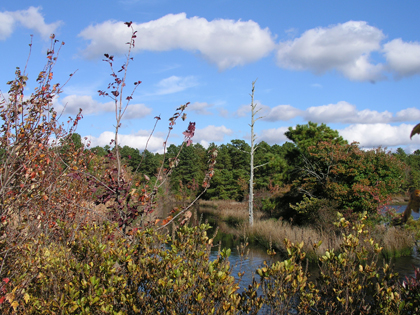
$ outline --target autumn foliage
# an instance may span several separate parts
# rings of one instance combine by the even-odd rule
[[[135,87],[129,96],[123,98],[126,72],[132,59],[129,55],[120,71],[114,72],[112,63],[114,57],[107,55],[105,60],[110,64],[113,80],[105,91],[99,93],[105,96],[109,96],[115,101],[117,122],[114,139],[110,139],[113,147],[104,158],[99,158],[88,149],[89,144],[77,143],[76,129],[83,116],[81,108],[77,117],[65,119],[53,107],[54,100],[62,93],[63,86],[54,82],[54,69],[62,45],[52,34],[46,64],[36,78],[37,87],[30,96],[25,92],[28,76],[24,71],[17,67],[14,80],[8,82],[9,92],[0,99],[0,115],[1,119],[0,136],[0,220],[0,240],[1,262],[0,275],[1,279],[24,279],[28,281],[39,276],[38,272],[31,274],[23,269],[15,268],[24,251],[42,239],[46,239],[54,246],[61,242],[73,242],[79,230],[93,223],[116,222],[119,228],[106,237],[113,239],[118,236],[123,240],[154,221],[145,221],[144,217],[154,212],[158,189],[168,178],[178,163],[178,155],[169,159],[169,167],[163,167],[166,161],[164,156],[159,170],[152,181],[148,176],[132,176],[131,172],[121,160],[118,141],[118,129],[123,115],[140,81],[135,82]],[[178,219],[180,225],[185,225],[191,215],[186,207],[179,210],[164,221],[165,225]],[[217,151],[213,150],[209,155],[209,168],[202,185],[202,194],[208,188],[213,172]],[[184,121],[187,104],[179,106],[175,113],[169,120],[169,136],[179,117]],[[185,146],[191,144],[195,129],[195,123],[190,123],[185,133]],[[1,292],[6,293],[10,285],[8,280],[0,283]],[[135,46],[136,33],[133,29],[128,51]],[[16,310],[16,300],[9,298],[11,309]],[[0,293],[0,306],[5,300],[5,295]],[[63,233],[63,228],[70,229],[71,233]],[[106,210],[99,210],[98,205],[102,205]],[[123,76],[119,77],[116,73],[123,72]]]
[[[0,101],[0,222],[0,313],[6,314],[257,314],[263,307],[272,314],[298,313],[303,314],[337,313],[350,314],[357,312],[380,314],[396,314],[417,308],[417,297],[407,292],[406,287],[417,288],[418,284],[413,278],[401,288],[386,265],[379,270],[374,259],[367,254],[366,247],[371,245],[378,254],[381,249],[369,236],[364,224],[365,214],[354,225],[340,215],[338,224],[343,230],[343,243],[340,255],[328,250],[322,258],[321,276],[314,283],[304,266],[303,244],[294,244],[286,240],[288,258],[273,265],[266,265],[256,270],[256,279],[246,288],[240,288],[238,283],[243,273],[234,278],[229,260],[230,249],[220,249],[216,257],[212,256],[213,240],[207,233],[210,227],[207,223],[189,226],[192,205],[207,191],[216,170],[217,149],[213,146],[207,155],[207,170],[194,198],[188,204],[172,209],[169,216],[161,218],[151,217],[159,200],[159,192],[180,164],[184,147],[191,147],[196,124],[191,122],[183,133],[185,139],[176,152],[167,153],[167,140],[179,119],[186,120],[185,110],[189,103],[179,106],[169,121],[167,137],[159,166],[153,175],[133,172],[122,159],[118,137],[121,120],[140,81],[136,81],[130,95],[125,93],[127,70],[132,59],[130,53],[135,44],[136,35],[131,22],[126,22],[132,32],[125,61],[119,71],[114,71],[114,57],[105,53],[105,60],[111,68],[112,83],[98,93],[115,101],[116,118],[115,137],[104,156],[95,155],[87,146],[79,143],[75,132],[82,117],[82,110],[76,117],[66,119],[54,110],[53,101],[62,91],[63,86],[53,82],[53,72],[62,43],[52,36],[46,64],[37,77],[37,88],[29,96],[25,91],[28,78],[25,70],[17,68],[14,80],[8,82],[9,91]],[[373,210],[381,201],[383,191],[397,188],[400,182],[393,179],[394,169],[387,169],[389,160],[380,150],[369,155],[363,154],[354,145],[339,146],[325,142],[317,150],[307,149],[317,168],[308,169],[318,175],[327,174],[324,178],[305,176],[300,187],[313,193],[324,193],[323,198],[340,199],[343,207]],[[333,291],[340,298],[326,305]],[[362,200],[369,195],[373,196],[366,205]],[[162,119],[156,116],[156,124]]]

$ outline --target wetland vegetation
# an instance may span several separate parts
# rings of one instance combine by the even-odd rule
[[[82,118],[81,112],[63,124],[52,103],[63,87],[53,83],[53,71],[61,44],[52,36],[45,66],[36,78],[37,87],[30,96],[25,92],[28,75],[18,67],[7,95],[1,99],[0,165],[0,312],[6,314],[256,314],[262,311],[273,314],[416,314],[420,307],[420,273],[417,268],[414,276],[401,280],[388,263],[378,264],[379,259],[406,254],[413,248],[417,222],[410,221],[398,228],[391,226],[395,211],[381,212],[392,196],[420,187],[420,150],[408,155],[400,149],[394,154],[382,148],[366,151],[360,149],[356,143],[349,144],[334,130],[323,124],[310,123],[290,128],[286,135],[290,141],[280,145],[259,144],[255,154],[255,180],[254,223],[252,227],[247,223],[248,213],[242,206],[247,197],[250,165],[248,144],[242,140],[233,140],[227,144],[210,144],[208,150],[192,142],[196,126],[192,122],[185,128],[183,144],[165,146],[165,154],[159,154],[119,145],[118,134],[121,119],[140,81],[134,82],[134,90],[127,92],[125,79],[136,37],[131,21],[126,24],[133,31],[126,58],[119,72],[113,69],[114,57],[105,53],[105,60],[111,67],[111,83],[100,94],[115,101],[116,114],[115,135],[109,146],[90,148],[75,131]],[[215,257],[213,250],[216,245],[208,223],[203,223],[195,212],[198,199],[201,211],[217,216],[220,221],[219,228],[223,233],[263,244],[273,258],[281,250],[285,259],[265,263],[256,269],[248,285],[240,286],[244,273],[232,276],[231,248],[221,248]],[[168,138],[178,121],[184,120],[187,103],[178,107],[169,121]],[[317,262],[319,270],[313,278],[307,268],[309,261]],[[238,249],[241,257],[246,256],[246,246]]]

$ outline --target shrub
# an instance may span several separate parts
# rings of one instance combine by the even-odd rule
[[[406,277],[404,281],[402,282],[401,287],[402,294],[401,295],[402,299],[401,308],[408,314],[418,314],[420,311],[420,268],[414,268],[415,272],[414,276]]]
[[[385,263],[379,268],[377,260],[382,249],[370,236],[369,231],[365,228],[366,212],[360,216],[360,220],[352,224],[340,215],[337,226],[344,230],[343,235],[343,241],[338,251],[327,250],[319,261],[320,274],[317,284],[321,298],[316,308],[329,313],[358,314],[398,314],[401,298],[397,284],[398,280],[397,274],[392,273],[390,265]]]
[[[304,196],[329,201],[336,204],[336,208],[351,215],[352,212],[359,213],[367,211],[369,215],[376,215],[381,206],[389,202],[391,194],[399,193],[406,185],[405,173],[407,166],[393,155],[380,148],[368,151],[361,150],[356,143],[348,144],[330,140],[328,141],[320,141],[313,145],[300,149],[300,157],[293,173],[294,178],[290,192],[281,198],[276,198],[277,207],[285,212],[281,214],[285,217],[295,216],[294,221],[302,223],[312,222],[311,218],[320,216],[317,211],[313,214],[303,211],[294,211],[288,204],[294,205],[304,200]]]
[[[146,226],[135,221],[154,211],[156,193],[178,163],[179,154],[169,159],[168,168],[164,168],[165,154],[158,173],[154,181],[144,175],[142,181],[135,182],[121,161],[118,142],[120,122],[133,94],[123,98],[123,89],[126,84],[125,79],[136,32],[132,30],[127,58],[122,67],[122,79],[112,69],[113,57],[106,54],[106,61],[110,64],[113,81],[108,86],[109,91],[99,91],[100,95],[109,96],[115,101],[117,118],[114,147],[105,158],[108,162],[101,165],[91,152],[84,147],[75,131],[81,118],[81,110],[74,119],[69,118],[67,126],[59,122],[60,115],[53,109],[53,99],[61,93],[61,85],[52,83],[53,71],[61,45],[52,34],[50,48],[47,53],[47,63],[36,79],[37,87],[32,95],[24,95],[28,75],[17,67],[15,79],[9,82],[10,88],[7,99],[0,99],[0,180],[2,184],[0,188],[0,279],[7,279],[7,286],[0,285],[0,303],[5,311],[12,310],[25,313],[43,313],[62,308],[69,312],[88,313],[93,309],[111,312],[114,308],[124,310],[127,294],[138,291],[138,284],[127,285],[132,281],[115,272],[121,262],[127,269],[129,248],[125,245],[135,231],[132,225]],[[119,228],[92,227],[92,213],[96,212],[93,202],[100,204],[109,201],[109,218],[118,224]],[[180,226],[185,225],[192,214],[187,210],[194,202],[161,221],[163,228],[174,220]],[[214,150],[209,153],[209,169],[203,180],[202,193],[208,188],[218,151]],[[169,120],[169,134],[179,117],[184,121],[187,104],[180,106]],[[190,145],[195,129],[195,123],[190,123],[184,134],[185,138],[181,147]],[[105,296],[116,303],[105,305],[97,299],[98,294],[106,301]],[[108,244],[101,243],[107,232]],[[102,289],[98,289],[99,282],[104,280]],[[164,243],[162,238],[158,243],[159,249]],[[138,256],[148,253],[137,250]],[[70,271],[68,275],[64,273],[66,267]],[[3,291],[12,286],[12,291]],[[101,279],[100,271],[105,273]],[[84,237],[93,239],[79,240]],[[125,23],[130,28],[132,23]],[[156,258],[158,253],[151,253]]]
[[[260,304],[255,294],[247,297],[246,293],[238,294],[239,285],[232,275],[229,260],[230,250],[222,250],[215,260],[210,259],[212,240],[206,235],[210,225],[204,224],[193,228],[185,227],[178,230],[175,239],[151,229],[136,232],[130,240],[118,236],[118,230],[115,225],[87,226],[74,233],[74,228],[60,224],[59,232],[63,241],[57,242],[45,235],[36,240],[26,242],[18,247],[20,254],[16,266],[8,272],[17,273],[6,296],[6,301],[0,306],[3,313],[13,310],[18,314],[154,314],[235,314],[243,308],[249,309],[253,303],[257,312]]]

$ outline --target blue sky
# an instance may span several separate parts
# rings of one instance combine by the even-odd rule
[[[7,81],[13,79],[15,67],[26,65],[30,35],[34,35],[28,71],[30,79],[28,91],[34,90],[36,76],[44,64],[51,32],[64,43],[54,74],[57,81],[64,83],[70,73],[77,71],[53,105],[61,111],[65,106],[64,116],[74,115],[81,106],[84,117],[78,129],[80,134],[89,138],[93,146],[108,144],[112,136],[115,115],[109,99],[98,96],[97,90],[106,88],[111,79],[108,65],[102,61],[104,52],[115,56],[115,65],[123,63],[130,31],[122,22],[131,21],[138,32],[134,57],[129,69],[128,83],[142,80],[123,121],[120,140],[122,144],[143,149],[154,122],[153,116],[161,115],[162,119],[149,145],[150,151],[161,151],[168,128],[168,121],[177,106],[190,102],[187,121],[196,121],[197,132],[193,140],[204,145],[226,143],[233,139],[249,139],[251,83],[256,79],[255,99],[261,108],[262,119],[256,123],[257,141],[282,144],[286,140],[284,133],[288,127],[312,121],[329,125],[349,141],[358,141],[362,147],[369,148],[381,146],[391,149],[402,147],[409,152],[420,149],[420,136],[409,138],[410,131],[420,120],[420,40],[420,1],[328,1],[221,1],[164,0],[78,1],[19,1],[0,4],[0,89],[7,98]],[[188,122],[179,121],[170,139],[174,143],[180,143]]]

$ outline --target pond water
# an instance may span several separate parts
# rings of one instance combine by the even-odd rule
[[[414,276],[414,267],[420,267],[420,248],[414,246],[411,256],[401,257],[393,260],[394,266],[395,264],[394,270],[404,277],[407,276]],[[395,205],[391,205],[390,208],[394,208],[399,213],[403,213],[406,208],[406,205],[399,206]],[[412,212],[412,216],[414,220],[418,220],[420,217],[420,213]]]
[[[270,256],[267,255],[266,249],[254,245],[248,246],[249,253],[246,257],[242,257],[238,251],[237,246],[231,239],[224,242],[222,238],[222,247],[231,248],[230,262],[233,267],[232,274],[238,280],[238,272],[246,271],[240,282],[241,288],[246,287],[252,282],[254,276],[258,281],[259,277],[256,273],[256,269],[261,267],[264,261],[272,262]],[[394,267],[394,271],[399,273],[401,278],[405,278],[405,276],[414,276],[414,267],[420,267],[420,249],[414,247],[411,256],[405,257],[400,257],[392,260]],[[406,206],[389,206],[396,209],[400,213],[404,211]],[[215,247],[212,253],[212,259],[216,259],[218,252],[217,246]],[[285,259],[279,255],[276,255],[273,260],[277,261]],[[419,219],[420,214],[413,212],[413,217],[415,220]],[[309,269],[315,271],[315,266]]]

